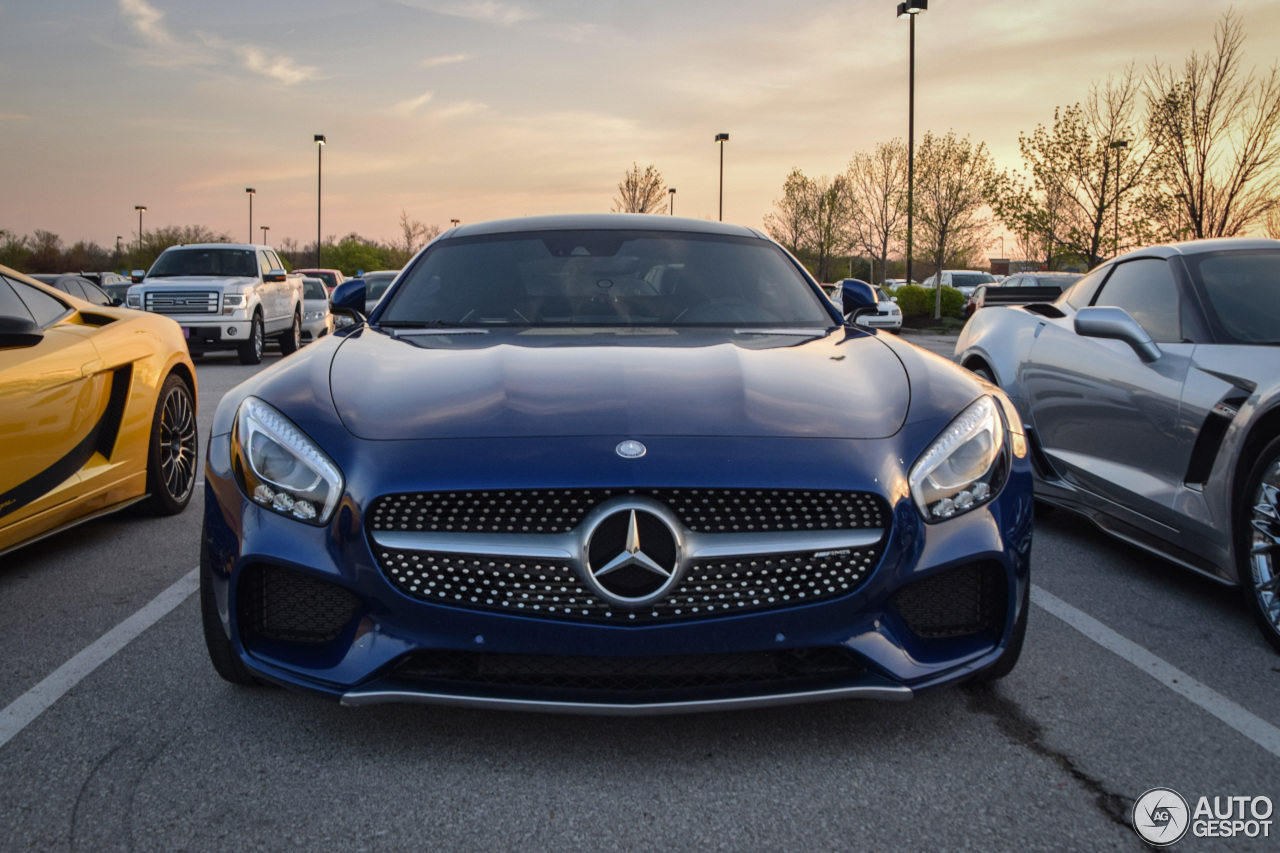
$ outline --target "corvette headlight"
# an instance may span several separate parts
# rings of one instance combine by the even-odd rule
[[[925,451],[911,468],[909,482],[912,496],[927,522],[940,521],[966,512],[984,504],[997,494],[1008,472],[1004,424],[995,401],[990,396],[983,396],[966,408]]]
[[[248,396],[239,408],[232,440],[233,451],[244,490],[255,503],[292,518],[319,526],[328,522],[340,500],[344,484],[343,476],[335,463],[309,438],[281,413],[261,400]]]

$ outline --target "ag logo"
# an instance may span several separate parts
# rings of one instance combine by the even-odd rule
[[[1132,825],[1141,838],[1149,844],[1162,847],[1176,843],[1185,835],[1189,826],[1189,813],[1186,800],[1179,794],[1171,789],[1159,787],[1147,791],[1135,802],[1131,819]]]

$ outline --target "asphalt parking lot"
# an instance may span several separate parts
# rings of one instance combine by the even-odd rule
[[[1280,658],[1266,646],[1233,591],[1104,536],[1081,519],[1059,512],[1037,519],[1033,555],[1033,606],[1023,661],[1004,682],[926,693],[907,703],[846,702],[708,715],[638,719],[584,718],[406,706],[348,709],[271,688],[236,689],[217,678],[205,655],[194,583],[202,500],[199,491],[187,513],[167,519],[104,519],[6,556],[0,564],[0,643],[0,849],[5,850],[579,850],[934,850],[1125,850],[1145,847],[1128,824],[1133,801],[1152,787],[1172,787],[1194,806],[1199,797],[1280,797]],[[261,367],[241,367],[231,354],[197,361],[202,442],[218,398],[241,380],[280,360],[271,352]],[[1277,826],[1268,837],[1185,838],[1173,850],[1275,850]],[[908,334],[905,339],[949,357],[954,337]]]

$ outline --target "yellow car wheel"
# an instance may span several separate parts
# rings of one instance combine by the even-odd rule
[[[198,461],[198,431],[195,414],[195,403],[190,389],[180,376],[170,375],[165,381],[158,396],[148,448],[147,486],[149,494],[147,508],[155,515],[172,515],[181,512],[189,502],[194,491]]]

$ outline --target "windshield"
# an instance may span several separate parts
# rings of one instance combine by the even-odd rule
[[[241,249],[203,248],[167,249],[149,270],[146,277],[179,276],[237,276],[256,277],[259,269],[253,251]]]
[[[391,273],[389,274],[369,274],[365,276],[367,299],[371,301],[380,299],[387,289],[390,284],[398,273]]]
[[[761,239],[687,233],[605,230],[510,233],[440,241],[411,268],[378,315],[378,324],[402,326],[466,324],[536,326],[594,325],[625,326],[703,326],[710,325],[831,327],[835,320],[781,249]]]
[[[1193,255],[1187,258],[1188,266],[1203,288],[1219,324],[1230,337],[1241,343],[1252,344],[1280,344],[1280,251],[1259,250]]]
[[[965,287],[975,287],[982,284],[986,284],[995,282],[994,277],[989,274],[976,272],[974,273],[953,273],[952,278],[952,286],[956,288]]]
[[[303,299],[327,299],[328,295],[321,280],[314,278],[303,278]]]

